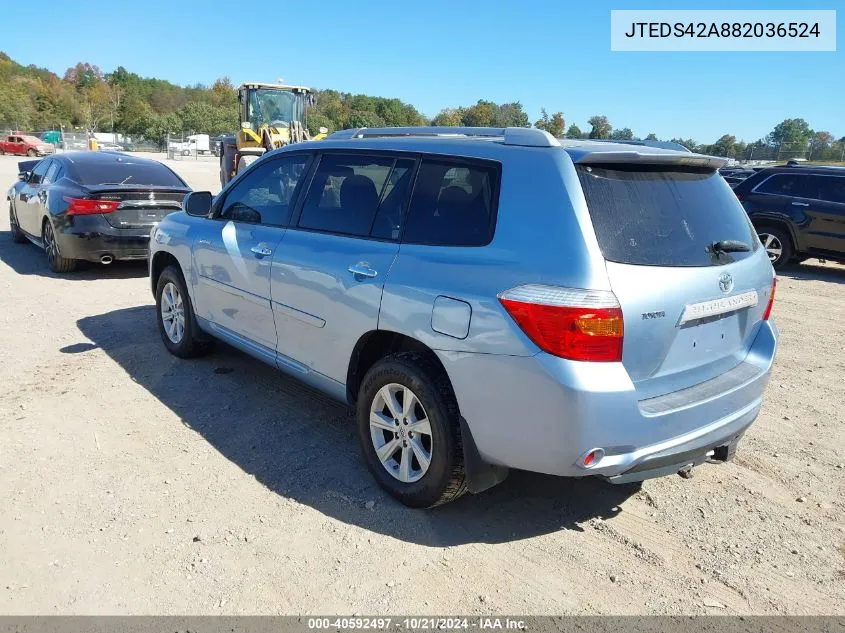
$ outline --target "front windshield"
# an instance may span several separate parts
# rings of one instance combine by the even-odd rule
[[[36,137],[27,135],[22,137],[25,142],[32,144],[40,144],[42,143],[41,139],[40,139]]]
[[[276,122],[302,121],[302,97],[293,92],[270,89],[256,89],[250,91],[248,105],[248,119],[255,129]]]

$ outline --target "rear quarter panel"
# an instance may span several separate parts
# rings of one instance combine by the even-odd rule
[[[537,283],[574,287],[609,288],[609,281],[571,159],[562,149],[505,147],[501,151],[502,177],[495,234],[489,245],[480,247],[431,246],[402,243],[385,285],[379,321],[379,329],[396,331],[416,339],[435,350],[525,356],[536,354],[539,350],[518,328],[498,301],[497,294],[522,284]],[[467,302],[472,309],[467,337],[461,338],[435,331],[432,327],[433,306],[439,296]]]

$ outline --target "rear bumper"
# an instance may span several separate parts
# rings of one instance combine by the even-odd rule
[[[618,484],[663,475],[707,460],[711,450],[722,456],[729,451],[758,415],[776,350],[778,334],[773,322],[762,322],[746,359],[733,371],[691,388],[649,400],[638,400],[636,388],[620,363],[577,363],[542,354],[531,357],[501,356],[447,352],[438,353],[452,381],[463,417],[469,426],[482,459],[493,464],[556,475],[575,477],[598,475]],[[604,456],[588,468],[581,465],[586,454],[595,449],[603,449]]]
[[[110,256],[115,260],[140,260],[149,258],[149,242],[151,228],[121,229],[112,227],[100,217],[75,218],[73,224],[67,223],[55,227],[56,238],[62,256],[75,259],[98,262],[105,256]],[[56,217],[56,224],[61,224]]]

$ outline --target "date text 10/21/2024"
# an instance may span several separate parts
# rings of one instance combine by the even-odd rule
[[[528,629],[525,620],[504,617],[406,617],[402,618],[380,617],[367,618],[363,617],[339,618],[318,617],[307,619],[307,629],[318,630],[388,630],[392,629],[417,630],[516,630],[524,631]]]

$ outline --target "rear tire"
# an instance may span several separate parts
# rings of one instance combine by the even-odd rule
[[[766,250],[771,263],[775,270],[780,270],[792,263],[794,254],[791,238],[783,229],[774,227],[762,226],[756,229],[758,237]]]
[[[9,215],[10,229],[12,238],[15,243],[24,243],[28,241],[24,233],[22,232],[17,223],[16,217],[11,202],[9,205]]]
[[[454,501],[467,491],[457,402],[447,376],[425,356],[416,352],[402,352],[384,358],[373,366],[364,377],[359,393],[356,415],[360,442],[367,467],[380,486],[401,503],[414,508],[427,508]]]
[[[49,267],[52,272],[61,274],[73,272],[78,262],[74,259],[66,258],[61,255],[60,250],[51,222],[48,218],[44,223],[42,231],[42,241],[47,257]]]
[[[197,327],[189,294],[181,271],[174,266],[168,266],[160,275],[156,289],[156,317],[160,333],[165,346],[171,354],[181,358],[192,358],[209,353],[213,348],[213,341],[204,340]]]

